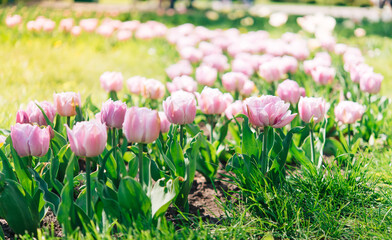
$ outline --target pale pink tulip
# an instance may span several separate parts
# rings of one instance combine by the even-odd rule
[[[142,95],[147,98],[154,99],[154,100],[163,98],[163,97],[165,93],[165,87],[163,83],[157,80],[153,79],[145,79],[147,80],[143,81],[142,86],[143,90],[142,91]]]
[[[249,80],[247,76],[244,74],[240,72],[227,72],[229,73],[225,73],[222,77],[222,84],[226,91],[232,92],[233,91],[240,91],[243,89],[245,82]]]
[[[170,93],[172,93],[176,91],[183,90],[187,92],[195,92],[197,89],[197,82],[191,77],[184,75],[185,76],[181,76],[174,78],[172,82],[167,82],[167,88]]]
[[[158,112],[160,120],[160,132],[165,133],[169,131],[171,124],[171,123],[167,118],[166,114],[163,112]]]
[[[251,95],[256,88],[255,83],[253,81],[249,80],[247,80],[244,85],[240,92],[242,96],[247,96]]]
[[[108,24],[103,24],[99,26],[96,30],[97,34],[99,34],[100,35],[108,38],[109,37],[114,33],[115,29],[112,25]]]
[[[219,89],[206,87],[202,90],[201,94],[197,94],[198,102],[201,111],[205,114],[211,115],[214,114],[222,114],[226,109],[233,101],[233,97],[228,93],[223,94]]]
[[[258,74],[266,81],[270,83],[276,81],[280,80],[283,76],[282,67],[281,65],[278,65],[276,61],[270,61],[261,65],[259,68]]]
[[[266,95],[259,97],[251,97],[243,101],[243,109],[248,117],[251,124],[258,127],[263,127],[270,126],[274,128],[282,128],[288,124],[294,119],[297,114],[291,114],[291,111],[289,109],[290,105],[279,98],[280,97]]]
[[[314,123],[317,123],[322,121],[325,117],[328,110],[328,108],[327,104],[323,98],[305,97],[301,97],[298,104],[298,111],[301,119],[306,123],[310,123],[311,119],[313,118]]]
[[[81,107],[81,100],[80,93],[70,92],[63,92],[65,93],[60,93],[54,94],[54,105],[56,109],[60,116],[68,116],[68,117],[77,115],[76,114],[76,106]]]
[[[286,102],[288,102],[292,104],[292,105],[296,105],[298,102],[300,98],[305,91],[304,88],[299,87],[298,83],[292,80],[288,79],[278,85],[277,93],[280,98]]]
[[[332,83],[336,73],[334,68],[321,66],[317,66],[311,73],[312,77],[315,82],[318,83],[322,85],[326,85]]]
[[[174,124],[181,124],[179,125],[189,124],[193,122],[195,118],[196,114],[196,101],[194,95],[190,93],[181,90],[173,93],[163,102],[163,108],[166,115],[169,121]]]
[[[361,91],[366,92],[371,94],[375,94],[379,92],[381,87],[381,84],[384,78],[381,74],[376,73],[372,72],[366,72],[360,79],[360,87]]]
[[[72,26],[71,33],[73,36],[79,36],[81,34],[82,30],[83,29],[79,26],[74,26],[73,28]]]
[[[117,39],[120,41],[124,41],[129,40],[132,36],[132,32],[128,30],[121,30],[117,32]]]
[[[283,72],[286,73],[295,73],[297,71],[298,67],[298,63],[297,59],[291,56],[283,56],[281,59],[281,60],[283,67]]]
[[[249,77],[253,75],[254,73],[254,67],[253,63],[250,63],[250,62],[240,58],[237,58],[232,61],[232,71],[235,72],[240,72],[244,74]]]
[[[229,65],[228,60],[226,56],[222,54],[211,54],[209,55],[204,57],[203,60],[203,64],[210,66],[216,69],[220,72],[222,72],[228,69],[229,67]]]
[[[83,19],[79,22],[79,26],[86,32],[94,32],[98,25],[98,19],[92,18],[88,19]]]
[[[275,27],[278,27],[283,25],[287,22],[288,18],[288,15],[284,13],[278,12],[270,15],[269,24]]]
[[[72,18],[65,18],[67,19],[63,19],[60,21],[59,28],[60,31],[69,32],[71,31],[74,25],[74,19]]]
[[[121,91],[121,90],[123,86],[123,78],[122,73],[118,72],[105,72],[100,76],[100,80],[101,86],[105,91],[109,92],[114,91],[116,92]]]
[[[237,100],[228,106],[225,111],[225,115],[229,120],[231,119],[238,114],[243,113],[243,102],[239,100]],[[241,120],[239,119],[237,118],[237,120]]]
[[[147,78],[139,76],[135,76],[130,78],[126,82],[128,90],[132,93],[138,95],[142,93],[143,89],[143,84],[146,79]]]
[[[25,123],[30,123],[29,117],[26,111],[22,110],[19,110],[16,115],[16,123],[24,124]]]
[[[365,111],[365,107],[362,105],[358,103],[350,101],[342,101],[335,107],[334,111],[335,115],[338,120],[339,121],[345,124],[352,124],[361,119]]]
[[[7,27],[13,27],[18,25],[22,23],[22,17],[19,15],[8,15],[6,18],[5,22],[6,22]]]
[[[38,126],[29,124],[21,124],[17,123],[11,127],[11,137],[13,146],[17,153],[20,157],[31,156],[35,156],[42,157],[48,152],[50,139],[50,131],[49,127],[43,128],[42,129]]]
[[[208,86],[212,86],[216,80],[217,78],[218,73],[216,69],[206,65],[200,65],[196,70],[195,76],[198,83],[202,85]]]
[[[173,80],[176,77],[187,75],[187,76],[191,75],[193,71],[193,67],[192,66],[188,61],[184,60],[182,60],[177,63],[172,65],[167,68],[166,69],[166,74],[167,74],[169,78]]]
[[[127,110],[127,106],[126,103],[119,101],[114,101],[110,99],[103,103],[102,106],[100,114],[100,122],[106,124],[107,127],[121,129],[124,121],[125,114]]]
[[[182,59],[187,60],[192,63],[196,63],[200,61],[202,59],[203,55],[203,54],[200,50],[195,48],[191,46],[188,47],[180,48],[179,53]]]
[[[32,101],[28,104],[26,111],[29,117],[29,122],[32,123],[36,123],[41,126],[46,126],[48,125],[41,110],[37,107],[39,106],[42,108],[48,118],[50,122],[53,122],[56,114],[56,110],[53,104],[49,102],[45,101],[42,102]]]
[[[132,107],[127,110],[124,121],[123,126],[123,130],[124,134],[129,142],[136,143],[150,143],[154,141],[159,137],[160,129],[160,120],[158,112],[156,110],[152,110],[147,108]]]
[[[67,134],[72,152],[77,156],[90,157],[95,157],[101,154],[104,150],[106,146],[107,140],[107,133],[106,126],[100,122],[95,120],[90,121],[85,121],[76,123],[72,130],[66,125],[67,130]]]

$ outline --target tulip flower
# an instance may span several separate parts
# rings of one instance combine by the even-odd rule
[[[105,91],[109,93],[111,98],[115,100],[118,100],[116,93],[117,92],[121,90],[123,86],[123,77],[121,73],[119,72],[105,72],[100,76],[100,80],[101,86]]]
[[[153,79],[147,79],[143,82],[142,89],[142,95],[147,98],[149,98],[155,100],[162,98],[164,98],[163,97],[165,93],[165,87],[163,83],[157,80]]]
[[[172,123],[168,120],[166,115],[165,112],[158,112],[160,120],[160,131],[161,133],[165,133],[169,131],[171,124]]]
[[[314,124],[320,122],[324,119],[326,114],[328,110],[328,106],[324,99],[320,98],[308,97],[301,97],[298,104],[298,110],[300,117],[305,123],[309,123],[310,131],[311,154],[311,158],[312,163],[316,164],[315,160],[314,139],[313,132]],[[319,159],[319,161],[317,165],[318,168],[321,167],[321,163],[322,159]]]
[[[43,157],[47,153],[49,149],[50,135],[50,131],[49,127],[43,128],[42,129],[38,126],[29,124],[23,124],[17,123],[11,127],[11,137],[13,146],[17,153],[20,157],[31,156]]]
[[[26,111],[27,114],[29,118],[29,122],[32,123],[36,123],[41,126],[46,126],[48,125],[44,116],[41,110],[38,106],[40,106],[48,118],[50,122],[53,122],[56,114],[56,110],[53,104],[49,102],[45,101],[42,102],[32,101],[28,104]]]
[[[304,98],[305,93],[305,89],[300,87],[299,87],[298,83],[292,80],[288,79],[279,84],[278,86],[277,93],[280,98],[286,102],[288,102],[295,106],[298,102],[301,96],[303,96]]]
[[[256,88],[255,83],[252,81],[250,80],[246,80],[244,85],[241,91],[240,90],[241,95],[246,96],[248,96],[252,94],[252,93]]]
[[[237,100],[228,106],[225,111],[225,116],[230,120],[235,116],[238,114],[243,113],[243,102],[241,100]]]
[[[91,194],[90,171],[90,158],[95,157],[101,154],[104,150],[106,145],[107,139],[107,135],[106,126],[98,121],[95,120],[91,121],[77,122],[72,130],[66,125],[67,130],[67,134],[70,144],[72,152],[77,156],[81,156],[86,157],[86,188],[87,198],[86,203],[87,209],[87,213],[90,218],[92,213],[91,200]]]
[[[74,19],[72,18],[66,18],[68,19],[63,19],[60,21],[59,28],[60,31],[69,32],[71,31],[74,25]]]
[[[56,109],[60,116],[64,116],[67,117],[67,125],[70,126],[70,117],[76,115],[76,109],[77,107],[81,107],[81,100],[80,93],[70,92],[63,92],[65,93],[60,93],[54,94],[54,105]]]
[[[76,26],[72,27],[71,31],[70,31],[72,35],[76,37],[80,35],[82,31],[82,28],[79,26]]]
[[[259,67],[259,71],[258,73],[260,76],[261,77],[269,83],[280,80],[283,76],[283,74],[281,66],[278,63],[277,65],[277,61],[270,61],[263,64]]]
[[[150,165],[149,161],[144,161],[143,153],[144,145],[152,142],[156,140],[159,136],[161,128],[160,120],[158,112],[147,108],[132,107],[127,110],[124,121],[123,128],[124,134],[128,142],[132,142],[139,143],[139,180],[143,188],[144,189],[148,188],[150,180],[149,174],[145,175],[143,169],[148,169]]]
[[[30,123],[29,117],[27,113],[25,113],[27,112],[23,110],[19,110],[16,115],[16,123],[24,124],[25,123]]]
[[[384,78],[381,74],[374,73],[369,71],[362,76],[360,78],[360,87],[361,91],[366,92],[370,94],[375,94],[379,92],[381,87],[381,84]]]
[[[127,110],[127,104],[120,101],[114,101],[110,99],[103,103],[102,106],[100,117],[100,121],[110,128],[114,128],[121,129],[124,121],[125,114]]]
[[[245,82],[249,80],[247,76],[245,74],[238,72],[227,72],[229,73],[225,73],[222,77],[222,84],[225,89],[226,90],[230,92],[235,92],[235,99],[238,100],[238,96],[241,90],[243,89]]]
[[[206,116],[210,124],[211,128],[211,132],[210,139],[212,143],[213,141],[213,132],[215,124],[215,119],[214,115],[221,115],[226,109],[233,101],[233,97],[228,93],[223,94],[223,93],[219,91],[220,90],[215,88],[215,89],[207,87],[205,87],[201,93],[202,94],[197,94],[198,102],[200,109]]]
[[[142,93],[143,86],[143,82],[147,79],[144,77],[139,76],[135,76],[130,78],[126,82],[128,90],[133,94],[134,94],[138,95]]]
[[[170,93],[172,93],[176,91],[181,90],[192,93],[196,91],[197,89],[197,82],[191,77],[185,75],[183,76],[175,77],[172,82],[168,82],[167,85],[167,87]]]
[[[288,124],[295,118],[297,114],[291,114],[291,111],[289,109],[290,105],[282,100],[278,97],[269,95],[265,95],[260,97],[251,97],[243,101],[243,110],[248,117],[250,123],[257,127],[263,128],[264,135],[263,143],[262,160],[262,164],[261,168],[262,172],[266,172],[269,160],[267,151],[269,127],[276,128],[281,128]]]
[[[350,148],[351,143],[350,142],[350,124],[352,124],[360,120],[362,117],[365,111],[365,107],[362,105],[358,103],[350,101],[342,101],[335,107],[334,111],[335,115],[338,120],[344,124],[348,124],[348,144]]]
[[[214,83],[216,81],[218,72],[216,69],[206,65],[201,65],[203,66],[199,66],[196,70],[196,80],[199,84],[211,87]]]
[[[11,15],[7,16],[5,21],[8,28],[9,27],[13,27],[20,24],[22,21],[22,17],[19,15],[14,15],[10,16]]]
[[[332,83],[336,73],[334,68],[326,67],[322,66],[318,66],[313,70],[311,72],[312,77],[315,82],[320,84],[322,85],[326,85]]]

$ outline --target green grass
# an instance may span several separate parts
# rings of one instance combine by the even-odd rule
[[[281,238],[304,239],[386,239],[391,236],[392,212],[391,163],[392,151],[377,141],[374,146],[365,147],[355,155],[355,163],[332,162],[326,170],[316,175],[311,175],[304,169],[298,168],[288,180],[291,186],[278,189],[270,189],[255,185],[255,191],[249,192],[250,200],[244,201],[242,197],[230,192],[237,199],[237,203],[225,202],[221,204],[226,214],[219,224],[210,224],[197,219],[191,222],[184,222],[174,227],[171,222],[158,229],[144,231],[133,229],[123,231],[128,233],[126,239],[261,239]],[[78,38],[73,38],[57,32],[46,34],[19,33],[0,25],[0,107],[3,113],[0,123],[0,127],[8,129],[14,122],[16,111],[32,100],[52,100],[53,92],[68,91],[76,91],[81,93],[83,100],[91,94],[93,102],[99,105],[108,95],[100,88],[99,77],[104,71],[121,71],[126,79],[135,75],[141,75],[165,81],[165,68],[179,59],[175,49],[164,40],[158,39],[146,41],[134,40],[121,43],[98,36],[85,34]],[[336,30],[339,41],[361,48],[366,57],[367,63],[385,76],[381,94],[391,97],[392,71],[389,67],[392,62],[392,40],[388,37],[392,24],[371,23],[365,22],[358,25],[368,30],[368,36],[361,38],[354,38],[352,29],[338,25]],[[222,13],[216,21],[208,20],[201,10],[186,15],[166,16],[158,16],[154,13],[142,13],[123,14],[118,17],[122,20],[137,19],[144,21],[152,19],[163,22],[169,26],[173,26],[187,22],[212,28],[224,28],[237,27],[243,32],[250,30],[264,29],[269,31],[274,38],[287,31],[297,32],[299,28],[295,22],[295,17],[290,17],[287,25],[280,28],[272,28],[264,18],[254,18],[254,25],[246,27],[241,25],[241,18],[232,20]],[[31,19],[40,14],[48,15],[59,21],[61,12],[22,8],[17,11],[28,13]],[[389,108],[384,134],[391,136],[392,112]],[[103,233],[95,239],[110,239],[109,233]],[[8,9],[2,9],[0,13],[1,22]],[[44,234],[50,239],[49,229]],[[83,17],[95,16],[92,14],[83,14]],[[120,94],[126,94],[126,88]],[[75,239],[82,238],[76,234]]]

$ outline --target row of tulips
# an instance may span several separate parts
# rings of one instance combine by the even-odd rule
[[[164,36],[178,48],[181,60],[166,69],[169,80],[166,86],[158,80],[135,76],[126,81],[129,92],[124,99],[119,98],[124,82],[123,74],[116,72],[104,72],[98,81],[110,97],[99,110],[88,97],[83,105],[80,94],[72,92],[54,94],[53,103],[33,101],[16,113],[16,125],[11,127],[10,137],[1,138],[0,214],[16,233],[35,232],[50,206],[67,234],[78,228],[83,231],[108,228],[107,223],[118,222],[128,227],[134,227],[136,223],[142,223],[142,228],[159,224],[169,206],[174,205],[185,213],[188,208],[188,196],[197,170],[212,182],[221,163],[248,189],[252,189],[254,179],[276,187],[285,183],[285,164],[289,158],[299,163],[310,171],[316,173],[325,166],[324,155],[334,155],[341,158],[353,158],[361,143],[381,135],[382,116],[389,101],[374,94],[379,91],[382,79],[369,68],[364,74],[358,72],[360,80],[354,80],[355,71],[363,66],[364,61],[357,49],[329,41],[320,43],[323,50],[315,54],[312,60],[306,60],[313,50],[299,34],[287,33],[279,39],[270,39],[267,32],[261,31],[242,34],[236,29],[212,30],[187,24],[165,31],[150,26],[154,36]],[[333,66],[332,56],[343,54],[344,66]],[[338,75],[344,79],[338,87],[334,81]],[[337,90],[342,92],[339,104]]]

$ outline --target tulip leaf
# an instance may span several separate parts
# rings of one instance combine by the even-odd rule
[[[179,180],[177,177],[176,179],[167,181],[166,186],[164,183],[164,179],[158,180],[155,184],[152,190],[151,195],[151,200],[152,206],[151,204],[153,218],[156,219],[164,215],[173,200],[177,195],[179,192]]]
[[[27,168],[25,160],[19,157],[19,156],[16,152],[11,143],[11,153],[14,161],[14,165],[17,176],[24,190],[31,195],[33,195],[33,184],[32,177],[30,173]]]
[[[118,191],[118,200],[121,207],[122,208],[132,215],[133,219],[137,219],[141,217],[145,218],[152,215],[150,214],[151,208],[151,202],[142,188],[141,184],[135,180],[127,176],[122,179]]]
[[[172,139],[170,139],[169,147],[169,151],[171,158],[173,161],[175,168],[175,172],[176,176],[186,177],[185,176],[185,165],[183,149],[181,147],[179,141],[177,141],[177,136],[176,132],[175,132]]]
[[[243,115],[240,116],[244,118],[243,122],[242,126],[243,126],[242,146],[242,153],[251,156],[253,156],[258,159],[259,157],[259,151],[258,142],[256,139],[255,135],[252,131],[249,126],[248,118],[245,115],[241,116]]]
[[[160,154],[163,158],[164,161],[169,168],[171,172],[172,175],[175,176],[176,169],[174,163],[166,154],[163,150],[161,141],[158,139],[156,142],[157,145],[160,152]]]
[[[213,180],[217,172],[219,165],[219,160],[217,157],[216,150],[214,146],[208,141],[207,141],[205,136],[200,137],[200,146],[199,151],[200,153],[196,155],[197,156],[197,162],[196,169],[208,180]]]
[[[13,171],[12,167],[7,158],[2,150],[0,150],[0,157],[2,161],[2,172],[5,176],[7,179],[11,179],[12,180],[17,181],[16,177]]]
[[[119,203],[118,204],[117,194],[114,190],[105,185],[98,181],[97,180],[96,185],[98,192],[99,197],[102,201],[104,210],[107,215],[110,216],[114,217],[116,219],[121,219],[121,211]]]
[[[35,170],[31,169],[28,170],[32,173],[32,174],[35,180],[38,184],[39,189],[43,192],[43,197],[46,203],[50,206],[54,213],[57,213],[60,202],[60,201],[59,197],[55,194],[49,191],[47,183],[43,180]]]

